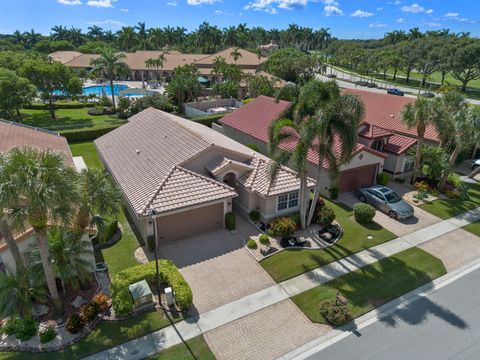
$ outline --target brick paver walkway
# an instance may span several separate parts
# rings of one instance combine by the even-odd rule
[[[246,359],[253,360],[273,359],[326,333],[331,330],[330,326],[312,323],[295,305],[292,301],[288,299],[273,305],[208,332],[204,337],[217,359],[234,360]]]

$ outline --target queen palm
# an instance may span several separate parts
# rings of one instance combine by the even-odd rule
[[[242,57],[242,56],[241,52],[240,52],[238,47],[234,47],[231,52],[230,55],[233,58],[235,62],[236,63],[238,59]]]
[[[92,263],[86,259],[92,256],[92,250],[88,241],[84,241],[77,234],[62,227],[53,227],[48,234],[48,244],[50,256],[50,260],[55,274],[61,281],[63,294],[65,295],[67,284],[75,288],[79,287],[80,283],[88,279],[92,270]],[[31,267],[34,270],[41,266],[39,249],[36,243],[31,250],[31,258],[37,263]]]
[[[407,104],[401,114],[402,120],[407,126],[409,128],[416,128],[417,134],[417,144],[415,161],[412,176],[412,183],[415,183],[418,171],[420,167],[422,150],[426,130],[428,125],[434,124],[437,117],[437,111],[430,100],[418,97],[414,103]]]
[[[44,301],[47,299],[47,294],[44,285],[32,271],[28,272],[25,268],[21,269],[17,268],[16,272],[9,271],[7,274],[0,273],[0,313],[3,316],[10,316],[19,314],[23,318],[31,318],[32,314],[33,300]]]
[[[17,219],[23,220],[32,227],[39,247],[40,256],[50,296],[57,311],[61,312],[62,306],[57,290],[54,271],[51,263],[48,245],[47,226],[50,221],[57,222],[70,222],[73,206],[76,200],[77,186],[77,175],[74,169],[65,162],[65,157],[61,154],[50,151],[39,151],[32,149],[22,149],[14,148],[2,156],[0,172],[0,205],[12,209],[12,216]]]
[[[114,216],[120,211],[122,200],[119,192],[113,183],[109,175],[100,169],[90,169],[82,171],[78,179],[79,188],[79,192],[77,204],[77,211],[74,222],[75,233],[82,234],[87,226],[106,217]]]
[[[159,69],[162,69],[166,60],[164,53],[162,53],[156,58],[150,58],[145,61],[145,66],[149,69],[154,69],[158,72]]]
[[[111,93],[113,108],[116,109],[114,89],[114,85],[113,82],[117,75],[126,74],[129,72],[129,68],[127,64],[122,61],[126,56],[124,53],[116,53],[113,48],[105,48],[101,50],[99,57],[91,60],[91,65],[94,65],[93,71],[102,74],[105,78],[109,80],[110,84]]]

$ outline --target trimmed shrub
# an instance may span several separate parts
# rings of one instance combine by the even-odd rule
[[[297,225],[294,220],[289,217],[282,217],[276,219],[271,222],[270,227],[274,236],[276,236],[287,237],[292,235],[296,229]]]
[[[229,212],[225,214],[225,225],[228,230],[232,231],[236,229],[236,220],[235,215],[233,212]]]
[[[329,189],[329,191],[330,199],[334,200],[338,198],[338,189],[337,187],[333,187]]]
[[[385,173],[383,172],[378,174],[376,180],[379,185],[381,185],[386,186],[390,180],[390,177]]]
[[[103,115],[105,114],[105,110],[104,108],[100,106],[97,106],[91,109],[88,109],[87,113],[92,116],[98,116]]]
[[[144,279],[149,283],[154,283],[156,272],[155,260],[145,264],[139,265],[126,269],[112,277],[111,290],[112,288],[112,305],[116,314],[121,315],[127,315],[133,310],[134,304],[128,288],[129,285]],[[177,304],[182,310],[186,310],[192,305],[193,297],[191,289],[186,281],[173,262],[165,259],[158,260],[160,277],[161,281],[166,282],[174,291]]]
[[[100,312],[100,308],[99,304],[93,301],[89,303],[84,305],[80,310],[80,316],[84,318],[86,322],[89,322],[95,319],[96,317]]]
[[[301,221],[300,220],[300,214],[298,213],[296,213],[290,216],[290,218],[294,221],[297,226],[300,226]]]
[[[268,228],[270,229],[268,229],[265,231],[268,236],[273,237],[275,236],[272,229]]]
[[[460,195],[458,191],[454,190],[447,190],[446,189],[445,194],[449,199],[459,199],[460,197]]]
[[[197,123],[199,123],[208,127],[211,128],[213,123],[217,124],[219,119],[220,119],[226,114],[221,114],[217,115],[214,115],[201,118],[193,119],[191,120]]]
[[[66,322],[66,329],[69,333],[76,334],[80,332],[84,328],[85,324],[86,323],[85,318],[78,313],[72,313],[68,318]]]
[[[17,316],[12,316],[7,320],[2,329],[5,334],[7,335],[11,335],[15,334],[16,331],[19,326],[19,322],[22,320]]]
[[[40,342],[43,344],[53,341],[56,337],[57,336],[57,332],[54,326],[52,325],[51,325],[39,332],[39,334]]]
[[[119,127],[121,125],[116,125],[98,129],[84,129],[72,130],[60,131],[60,135],[64,136],[68,141],[70,143],[77,142],[81,142],[92,141],[102,136]]]
[[[330,225],[335,219],[336,217],[334,210],[329,207],[325,206],[323,207],[322,207],[318,214],[318,220],[319,224],[326,226]]]
[[[343,325],[347,323],[352,319],[352,315],[347,305],[337,305],[334,301],[328,300],[322,303],[320,307],[320,312],[326,321],[335,326]]]
[[[155,236],[153,235],[148,235],[146,241],[147,250],[152,253],[155,251]]]
[[[257,249],[257,244],[255,240],[251,238],[249,238],[249,240],[247,242],[247,247],[250,249]]]
[[[373,219],[375,215],[375,210],[371,205],[364,203],[358,203],[354,205],[353,206],[354,216],[356,221],[361,224],[366,224],[372,222]]]
[[[31,319],[22,319],[17,322],[16,332],[15,330],[15,336],[18,340],[25,341],[29,340],[31,338],[36,335],[38,328],[38,324],[35,320]]]
[[[97,304],[98,304],[100,311],[102,312],[108,309],[109,306],[108,301],[108,296],[102,293],[98,293],[93,297],[92,302],[94,302]]]
[[[249,143],[250,144],[246,144],[244,145],[254,151],[259,152],[260,152],[260,149],[258,145],[257,144]]]
[[[95,107],[95,103],[72,102],[67,102],[69,103],[64,102],[58,103],[60,102],[56,102],[54,106],[56,110],[57,109],[72,109],[91,108]],[[48,104],[38,103],[34,103],[24,106],[25,109],[40,110],[49,110],[49,106]]]
[[[253,210],[251,211],[250,211],[249,215],[250,219],[254,222],[258,222],[260,219],[260,214],[257,210]]]
[[[270,243],[270,239],[268,235],[264,234],[261,234],[259,238],[259,242],[263,245],[269,245]]]
[[[397,177],[393,180],[396,182],[401,184],[405,183],[406,179],[405,181],[405,178],[399,177]]]
[[[242,101],[243,105],[246,105],[247,104],[253,100],[255,99],[252,98],[248,98]]]

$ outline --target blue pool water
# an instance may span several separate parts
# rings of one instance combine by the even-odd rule
[[[104,94],[111,96],[111,89],[110,85],[104,85],[102,86],[95,86],[87,87],[83,88],[83,95],[87,95],[94,94],[98,96],[102,96]],[[118,95],[119,92],[128,88],[128,86],[126,85],[122,85],[114,84],[114,95]]]

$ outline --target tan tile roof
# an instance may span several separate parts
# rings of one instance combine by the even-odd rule
[[[96,54],[81,54],[80,56],[76,57],[69,61],[64,64],[68,66],[76,68],[87,68],[92,67],[91,62],[94,59],[98,58],[100,56]]]
[[[243,49],[239,49],[240,57],[235,61],[231,55],[233,48],[229,48],[203,58],[196,62],[197,65],[202,66],[208,65],[212,65],[216,57],[220,56],[224,58],[228,64],[236,64],[240,66],[258,66],[267,60],[263,56],[259,59],[257,55],[249,51]]]
[[[271,177],[272,160],[266,160],[256,157],[251,161],[251,165],[254,166],[254,170],[251,172],[242,176],[238,180],[241,184],[251,191],[257,192],[264,197],[268,197],[277,195],[288,192],[294,191],[300,189],[300,181],[296,173],[288,167],[282,166],[278,171],[272,182]],[[315,186],[314,180],[308,177],[308,186],[311,187]]]
[[[49,58],[55,61],[58,61],[64,64],[68,62],[81,55],[82,55],[82,53],[75,51],[58,51],[49,55]]]
[[[158,187],[150,200],[142,210],[142,215],[147,215],[150,210],[155,209],[158,213],[185,208],[218,200],[235,197],[237,196],[235,190],[223,183],[178,166],[174,166]]]
[[[65,137],[61,136],[57,133],[42,129],[11,122],[0,120],[0,152],[6,152],[12,148],[16,147],[23,148],[34,148],[40,150],[51,150],[64,154],[67,162],[71,165],[73,165],[73,158],[67,141]]]
[[[237,161],[221,156],[220,156],[215,159],[209,163],[205,165],[206,169],[211,173],[215,175],[221,171],[229,166],[233,166],[238,167],[247,171],[251,171],[255,168],[251,165]]]
[[[266,78],[270,81],[274,82],[273,86],[276,88],[281,88],[285,86],[286,85],[286,81],[280,78],[274,76],[262,70],[254,73],[251,73],[251,75],[256,76],[261,76]],[[242,79],[239,83],[240,87],[247,87],[248,83],[247,83],[246,79]]]

